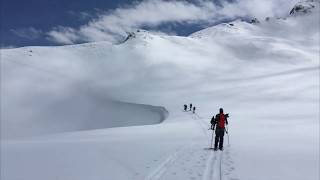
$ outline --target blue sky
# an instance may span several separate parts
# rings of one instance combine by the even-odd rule
[[[44,36],[36,38],[37,37],[23,37],[23,31],[28,35],[27,29],[33,28],[39,31],[47,31],[56,26],[65,26],[78,27],[83,24],[88,22],[91,17],[86,18],[78,15],[85,12],[92,16],[99,11],[107,10],[116,8],[124,4],[130,3],[130,0],[119,0],[115,1],[109,0],[53,0],[1,0],[2,14],[1,26],[2,30],[2,34],[1,39],[4,46],[15,46],[38,45],[54,45],[58,43],[47,40]],[[18,35],[20,31],[22,34]]]
[[[155,0],[142,0],[138,1],[122,0],[115,1],[109,0],[26,0],[1,0],[1,28],[2,32],[1,37],[1,46],[4,47],[12,46],[17,47],[35,45],[62,45],[104,40],[114,42],[118,41],[125,36],[125,32],[140,28],[169,34],[186,35],[209,26],[225,21],[240,18],[274,16],[281,15],[287,11],[286,7],[290,8],[294,0],[222,0],[218,1],[202,0],[177,1]]]

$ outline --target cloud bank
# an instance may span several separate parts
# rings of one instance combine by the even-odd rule
[[[57,43],[66,44],[72,44],[81,42],[102,41],[107,41],[116,42],[123,38],[126,34],[126,32],[143,27],[156,27],[166,23],[193,24],[211,25],[225,19],[231,19],[239,17],[256,17],[260,18],[286,15],[297,1],[298,0],[241,0],[230,2],[225,1],[218,5],[212,1],[204,0],[199,0],[195,2],[181,1],[149,0],[145,0],[138,3],[137,2],[129,6],[119,8],[99,14],[97,18],[90,20],[87,24],[83,25],[78,28],[64,27],[61,26],[53,28],[50,32],[47,33],[48,39]]]

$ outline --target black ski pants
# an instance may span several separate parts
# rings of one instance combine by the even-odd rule
[[[219,145],[219,149],[222,149],[223,148],[223,144],[224,138],[225,128],[216,128],[215,133],[215,141],[214,148],[218,148],[218,143]]]

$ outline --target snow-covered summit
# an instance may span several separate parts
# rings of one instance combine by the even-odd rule
[[[236,20],[228,23],[222,23],[215,26],[210,27],[196,32],[189,35],[190,36],[188,37],[201,39],[211,37],[217,37],[233,35],[240,34],[244,34],[248,33],[248,31],[250,24],[246,22],[240,20]]]
[[[152,39],[152,36],[156,34],[153,34],[153,33],[146,30],[141,29],[137,29],[136,31],[127,32],[127,36],[125,38],[121,43],[120,41],[120,45],[122,43],[124,43],[132,39],[144,39],[144,40],[148,39]]]
[[[290,10],[290,15],[294,16],[299,15],[303,15],[311,13],[314,11],[318,10],[319,11],[320,0],[304,0],[299,2],[292,8],[291,12]]]
[[[319,13],[320,5],[320,0],[304,0],[299,2],[294,6],[290,12],[290,16],[286,17],[265,17],[265,21],[261,21],[256,18],[252,18],[250,21],[246,21],[238,20],[227,23],[222,23],[193,33],[188,36],[192,38],[203,39],[207,39],[216,38],[224,36],[229,36],[246,35],[250,36],[255,34],[256,36],[258,32],[264,32],[267,30],[263,28],[272,29],[280,29],[285,26],[289,27],[291,23],[289,21],[290,17],[303,15],[315,13]],[[304,21],[310,21],[310,19],[306,20]],[[293,20],[296,21],[298,20]],[[302,21],[304,20],[299,20]]]

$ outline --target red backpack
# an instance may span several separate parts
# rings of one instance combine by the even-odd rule
[[[221,113],[217,116],[219,116],[218,126],[221,128],[225,128],[226,117],[225,116],[223,113]]]

